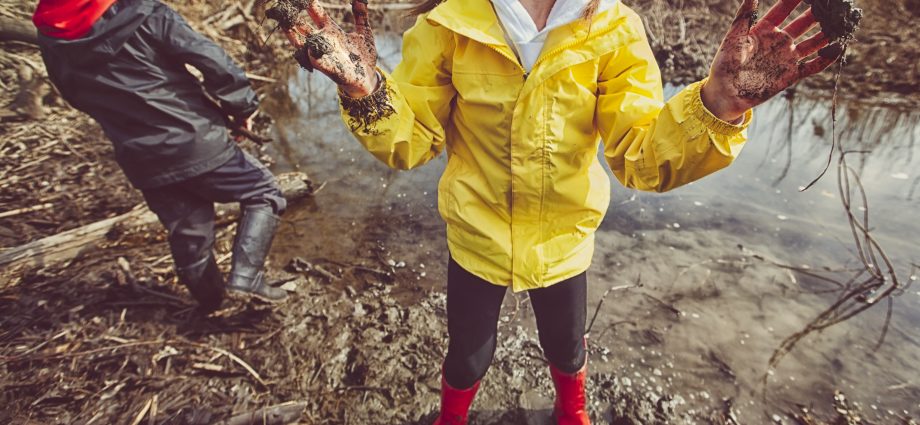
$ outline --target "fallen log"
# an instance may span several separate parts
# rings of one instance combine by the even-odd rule
[[[18,41],[33,44],[38,44],[38,36],[37,31],[33,24],[27,20],[19,20],[7,17],[0,16],[0,41]]]
[[[281,425],[293,423],[299,420],[306,407],[306,403],[290,402],[285,403],[260,409],[256,411],[237,415],[218,423],[217,425]]]
[[[38,267],[62,263],[73,259],[86,250],[94,248],[98,244],[107,240],[110,233],[121,233],[133,229],[152,225],[158,223],[157,216],[143,204],[139,204],[135,209],[122,215],[86,225],[0,252],[0,275],[5,278],[27,267]],[[314,186],[305,173],[293,172],[276,176],[286,199],[291,200],[301,199],[314,193]],[[238,212],[238,204],[219,204],[217,210],[218,214],[234,214]]]

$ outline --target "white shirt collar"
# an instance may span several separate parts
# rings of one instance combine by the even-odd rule
[[[546,25],[543,29],[538,30],[535,23],[519,0],[491,0],[509,39],[515,43],[523,43],[528,42],[557,28],[568,24],[580,18],[590,0],[556,0],[548,17]],[[614,5],[617,0],[602,0],[598,11],[603,11]]]
[[[491,0],[503,29],[508,42],[518,56],[524,69],[529,72],[532,68],[541,51],[547,35],[552,30],[570,23],[581,18],[585,7],[591,0],[556,0],[548,17],[546,25],[542,30],[538,30],[533,20],[519,0]],[[609,9],[619,0],[602,0],[597,12]]]

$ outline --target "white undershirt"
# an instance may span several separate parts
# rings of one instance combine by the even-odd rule
[[[506,40],[515,52],[525,70],[529,73],[541,52],[549,32],[556,28],[566,25],[578,19],[583,15],[584,9],[590,0],[556,0],[548,17],[546,25],[542,30],[538,30],[532,17],[518,0],[491,0],[505,34]],[[598,12],[604,11],[616,4],[617,0],[601,0]]]

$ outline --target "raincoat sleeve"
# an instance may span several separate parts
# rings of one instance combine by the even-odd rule
[[[451,78],[449,59],[454,43],[452,34],[443,27],[431,25],[422,14],[415,25],[403,37],[403,59],[391,75],[379,69],[383,81],[377,92],[368,97],[377,97],[376,102],[383,103],[384,112],[371,114],[371,118],[357,109],[344,96],[342,103],[342,117],[360,143],[374,156],[392,168],[407,170],[419,166],[434,158],[445,148],[445,126],[450,114],[450,106],[456,94]]]
[[[740,152],[746,140],[746,129],[752,119],[752,112],[747,110],[741,125],[733,125],[719,119],[704,107],[700,95],[703,81],[692,84],[664,103],[660,72],[643,30],[637,30],[634,40],[615,51],[602,69],[598,81],[598,103],[596,111],[596,121],[604,142],[604,154],[616,178],[625,186],[639,190],[664,192],[694,181],[728,166]]]
[[[218,101],[221,109],[225,114],[238,119],[243,119],[252,115],[258,108],[258,98],[243,70],[239,68],[224,50],[212,41],[193,30],[179,14],[169,8],[160,18],[162,20],[156,24],[155,28],[166,50],[166,56],[178,62],[190,65],[201,71],[204,77],[204,87],[208,94]]]

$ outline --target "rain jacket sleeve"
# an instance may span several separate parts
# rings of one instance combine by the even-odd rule
[[[374,156],[392,168],[407,170],[419,166],[433,159],[445,148],[445,124],[449,118],[451,103],[457,93],[451,82],[450,66],[447,62],[454,43],[451,33],[443,27],[432,25],[420,17],[420,22],[404,34],[402,52],[413,52],[404,56],[402,61],[390,75],[383,70],[379,70],[384,79],[379,90],[386,90],[390,111],[367,125],[362,125],[354,113],[343,107],[341,115],[359,141]]]
[[[179,14],[168,8],[164,15],[155,15],[160,21],[154,24],[164,46],[166,55],[177,62],[190,65],[201,71],[204,77],[204,86],[209,95],[218,101],[221,109],[225,114],[238,119],[243,119],[252,115],[258,108],[258,98],[243,70],[239,68],[224,50],[212,41],[193,30]]]
[[[747,110],[741,125],[733,125],[719,119],[704,107],[700,95],[703,82],[692,84],[665,103],[663,97],[660,72],[650,47],[643,33],[613,53],[602,70],[598,80],[598,105],[595,119],[604,141],[605,156],[616,178],[625,186],[639,190],[663,192],[694,181],[728,166],[740,152],[746,140],[746,129],[752,119],[752,112]]]

